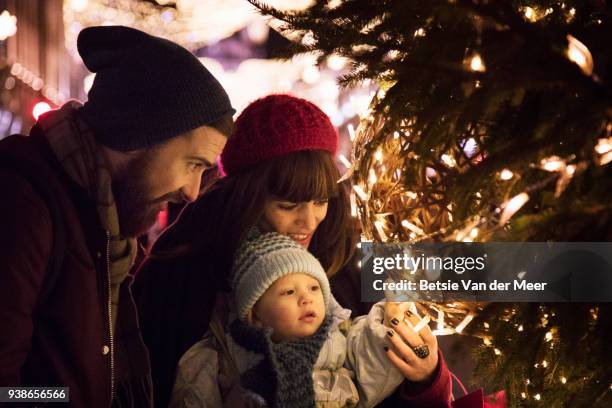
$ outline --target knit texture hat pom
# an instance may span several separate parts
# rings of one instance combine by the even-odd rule
[[[115,150],[124,151],[134,150],[152,146],[201,126],[215,122],[225,115],[234,113],[228,95],[217,80],[190,51],[172,42],[125,26],[101,26],[86,28],[80,32],[77,41],[77,48],[87,68],[97,74],[81,112],[100,143]]]
[[[326,310],[329,303],[330,293],[329,281],[319,261],[304,248],[285,235],[273,232],[264,234],[247,241],[238,249],[232,272],[231,285],[238,315],[241,320],[245,320],[248,313],[263,294],[276,281],[284,276],[294,273],[303,273],[311,276],[319,281],[324,299]]]
[[[338,145],[338,135],[328,116],[314,104],[304,99],[282,94],[273,94],[257,100],[253,102],[241,113],[236,121],[234,136],[229,139],[221,155],[221,160],[225,174],[232,175],[264,160],[295,152],[307,150],[325,150],[335,156]]]

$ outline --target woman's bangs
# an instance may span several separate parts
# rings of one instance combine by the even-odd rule
[[[325,151],[302,151],[293,153],[271,160],[271,171],[269,179],[269,193],[278,198],[292,202],[302,202],[314,200],[329,199],[338,195],[338,186],[337,181],[340,177],[339,172],[330,153]]]

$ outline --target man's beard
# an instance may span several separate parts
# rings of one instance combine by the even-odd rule
[[[151,197],[151,188],[145,181],[149,179],[147,162],[149,162],[146,152],[140,156],[130,161],[122,172],[113,178],[113,183],[112,187],[118,214],[121,236],[126,237],[136,237],[145,233],[155,224],[163,199],[155,199]]]

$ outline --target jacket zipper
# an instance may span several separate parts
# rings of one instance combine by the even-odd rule
[[[108,316],[110,339],[110,357],[111,379],[111,397],[110,402],[112,407],[115,389],[114,388],[115,375],[114,370],[114,333],[112,319],[112,291],[111,287],[110,264],[110,232],[106,229],[106,254],[107,278],[108,300],[107,306],[108,308]]]

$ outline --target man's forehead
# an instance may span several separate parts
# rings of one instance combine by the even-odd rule
[[[216,129],[205,126],[193,130],[190,134],[189,141],[189,147],[192,155],[205,158],[212,163],[214,160],[220,153],[227,141],[227,137]]]

